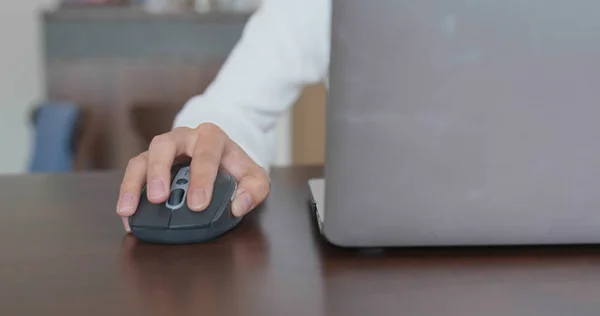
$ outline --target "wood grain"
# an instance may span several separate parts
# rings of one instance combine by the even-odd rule
[[[308,196],[306,179],[322,175],[321,168],[274,169],[272,194],[263,206],[246,217],[240,226],[222,238],[210,243],[184,246],[167,246],[141,243],[123,233],[120,221],[114,213],[115,200],[121,176],[120,172],[0,177],[0,250],[0,315],[179,315],[361,315],[399,315],[408,316],[455,315],[518,316],[529,315],[598,315],[600,308],[600,249],[595,247],[392,249],[339,249],[328,244],[318,236],[307,202]]]

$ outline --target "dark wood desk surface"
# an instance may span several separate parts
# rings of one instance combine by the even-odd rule
[[[319,238],[307,206],[307,190],[305,180],[320,173],[319,169],[304,168],[273,171],[273,193],[266,204],[244,220],[236,230],[213,243],[183,246],[167,246],[138,243],[132,236],[124,236],[120,221],[115,215],[114,208],[120,173],[47,176],[8,176],[0,178],[0,315],[279,315],[427,315],[487,316],[528,315],[600,315],[600,247],[436,249],[398,249],[379,252],[335,249]]]

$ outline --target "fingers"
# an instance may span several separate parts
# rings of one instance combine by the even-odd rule
[[[120,190],[117,208],[117,213],[122,217],[130,217],[135,211],[139,202],[139,197],[146,178],[146,173],[148,160],[147,157],[148,153],[146,152],[137,156],[130,160],[124,175]]]
[[[188,139],[193,137],[190,129],[184,128],[176,129],[169,133],[156,136],[152,141],[149,148],[147,174],[146,182],[147,186],[146,192],[149,201],[153,203],[162,203],[168,198],[171,178],[170,171],[174,161],[175,157],[179,156],[187,151]]]
[[[267,172],[257,164],[217,126],[212,124],[201,124],[196,129],[182,128],[177,128],[169,133],[157,136],[153,140],[148,151],[132,159],[127,168],[121,185],[117,207],[117,212],[123,219],[123,224],[126,230],[130,231],[127,218],[133,215],[138,205],[142,187],[147,183],[147,195],[149,201],[156,204],[164,202],[168,198],[171,181],[171,169],[174,162],[178,157],[185,156],[191,157],[191,169],[190,182],[187,195],[187,202],[190,209],[194,211],[202,211],[210,204],[215,179],[220,167],[224,167],[238,182],[238,189],[232,205],[232,211],[235,216],[243,216],[265,200],[270,191],[270,182]]]
[[[188,191],[187,200],[189,208],[193,211],[202,211],[210,204],[215,179],[220,165],[223,152],[228,138],[220,128],[211,124],[203,124],[196,129],[197,133],[197,137],[190,167],[191,167],[190,183]]]
[[[240,217],[245,215],[266,199],[270,191],[270,181],[268,176],[257,173],[252,173],[242,178],[238,184],[238,191],[232,205],[232,212],[235,217]]]
[[[232,213],[238,217],[245,215],[265,200],[270,192],[270,179],[267,171],[258,165],[234,142],[230,141],[227,145],[222,161],[223,167],[233,175],[238,180],[238,189],[232,205]]]

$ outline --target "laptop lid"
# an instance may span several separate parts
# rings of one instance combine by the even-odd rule
[[[326,174],[327,184],[323,233],[335,244],[353,246],[461,245],[577,243],[599,242],[600,236],[600,40],[600,2],[591,0],[517,0],[487,1],[405,0],[389,1],[333,0],[332,48],[327,126]]]

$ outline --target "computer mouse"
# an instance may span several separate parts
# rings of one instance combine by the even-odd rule
[[[167,244],[181,244],[205,242],[215,239],[228,232],[240,223],[241,218],[234,216],[231,212],[231,205],[237,191],[237,182],[232,176],[223,170],[219,170],[215,180],[211,202],[205,210],[200,212],[193,212],[188,207],[186,198],[190,179],[190,165],[175,165],[171,171],[171,178],[170,195],[164,203],[155,204],[147,200],[146,187],[143,188],[139,204],[135,214],[129,218],[132,235],[143,241]]]

